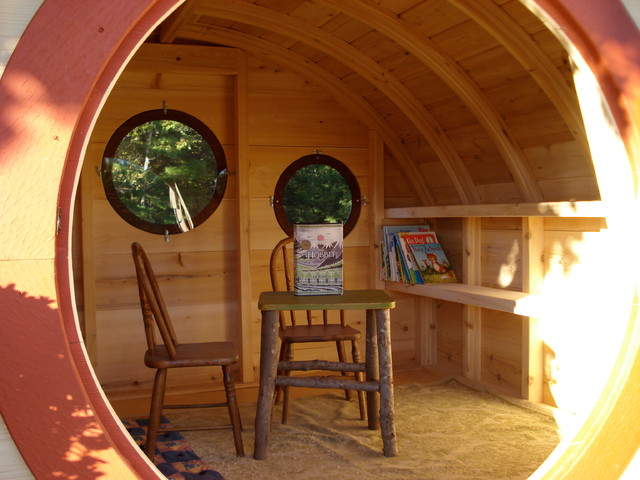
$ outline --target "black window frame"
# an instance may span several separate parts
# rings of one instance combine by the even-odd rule
[[[346,237],[353,229],[357,223],[361,212],[361,193],[359,185],[355,176],[349,168],[341,161],[331,156],[318,153],[314,153],[300,158],[289,165],[280,176],[276,184],[273,197],[273,202],[274,212],[279,225],[284,232],[289,236],[293,236],[293,226],[290,222],[286,214],[283,202],[284,192],[288,182],[294,174],[304,167],[314,164],[321,164],[329,166],[338,171],[346,181],[352,196],[352,204],[351,211],[348,218],[343,225],[343,237]]]
[[[122,140],[135,128],[148,122],[159,120],[170,120],[182,123],[199,133],[208,144],[212,151],[215,159],[218,175],[215,186],[205,207],[191,218],[194,229],[208,219],[219,206],[225,193],[228,173],[226,158],[223,147],[213,132],[206,124],[195,117],[183,111],[167,109],[157,109],[142,112],[131,117],[116,129],[107,144],[102,157],[101,172],[102,181],[106,196],[111,205],[121,218],[131,225],[146,232],[161,235],[185,233],[178,224],[161,224],[151,222],[136,215],[121,201],[114,184],[110,164],[106,159],[113,158]]]

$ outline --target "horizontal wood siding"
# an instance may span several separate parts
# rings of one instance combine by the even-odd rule
[[[268,262],[272,247],[284,236],[269,202],[279,176],[291,162],[316,150],[339,159],[349,167],[358,180],[362,195],[369,196],[369,130],[344,110],[329,95],[297,75],[263,60],[247,57],[247,158],[237,159],[235,61],[243,53],[236,50],[181,46],[144,45],[125,69],[101,113],[88,146],[83,178],[84,254],[84,286],[92,303],[85,308],[89,330],[96,338],[90,353],[99,378],[107,393],[142,395],[150,388],[153,373],[142,364],[145,346],[134,270],[130,254],[130,243],[138,240],[148,252],[182,341],[230,340],[240,344],[242,336],[237,289],[247,289],[253,307],[249,315],[250,343],[241,360],[256,374],[259,360],[260,314],[256,307],[259,292],[270,289]],[[230,174],[224,199],[214,214],[198,228],[185,234],[172,235],[167,243],[162,236],[145,233],[123,221],[106,200],[101,178],[96,174],[105,145],[113,131],[130,116],[145,110],[161,108],[165,102],[168,108],[185,111],[207,123],[224,146]],[[370,208],[363,207],[358,225],[345,240],[345,288],[358,289],[370,287]],[[392,316],[395,363],[416,363],[417,353],[414,301],[401,302]],[[237,201],[249,201],[250,279],[240,278],[237,262]],[[193,370],[168,377],[170,389],[210,388],[212,372]],[[296,346],[296,359],[337,358],[334,344]],[[236,174],[240,160],[248,166],[248,189],[240,194]],[[348,323],[365,332],[364,312],[348,312]]]

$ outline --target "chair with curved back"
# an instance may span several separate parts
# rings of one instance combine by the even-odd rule
[[[228,428],[232,429],[237,456],[244,456],[244,451],[241,433],[242,427],[230,366],[238,362],[238,352],[232,342],[179,343],[153,270],[145,251],[138,243],[134,242],[131,248],[135,266],[147,345],[144,361],[147,367],[156,369],[150,408],[147,438],[144,453],[153,460],[158,433],[168,431],[214,430]],[[201,404],[171,405],[164,405],[164,396],[168,369],[186,367],[210,367],[219,365],[222,369],[226,398],[226,402]],[[199,426],[160,428],[163,409],[205,408],[228,407],[231,425]],[[154,328],[157,327],[163,342],[157,345]]]
[[[306,321],[298,322],[294,311],[280,312],[279,320],[280,324],[279,335],[281,341],[280,360],[293,360],[293,345],[299,343],[324,342],[335,342],[339,361],[344,363],[346,359],[344,341],[350,341],[353,362],[360,363],[360,354],[358,344],[361,335],[358,330],[346,324],[345,311],[339,310],[340,323],[329,323],[328,311],[323,311],[322,323],[312,323],[313,316],[311,311],[299,312],[306,314]],[[270,277],[273,291],[293,291],[293,237],[288,237],[278,242],[272,252],[270,258]],[[287,423],[289,412],[289,386],[278,387],[278,401],[282,398],[282,423]],[[366,404],[364,391],[357,391],[361,420],[366,419]],[[355,375],[356,380],[364,381],[364,374],[358,371]],[[345,395],[348,401],[352,399],[352,391],[346,390]],[[281,286],[280,276],[284,276],[284,287]],[[348,375],[345,371],[341,375]]]

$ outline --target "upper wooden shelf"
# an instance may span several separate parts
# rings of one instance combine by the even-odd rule
[[[432,284],[408,284],[396,282],[386,282],[386,290],[424,296],[459,303],[512,313],[525,316],[537,317],[541,306],[541,299],[539,295],[487,287],[469,285],[460,283]]]
[[[605,217],[605,207],[603,201],[580,201],[578,202],[550,202],[532,203],[459,205],[394,208],[385,209],[385,218],[432,218],[455,217],[527,217],[531,216],[554,217],[583,217],[600,218]]]
[[[580,201],[576,202],[556,202],[468,205],[430,206],[385,209],[385,219],[395,219],[445,218],[452,217],[565,217],[588,218],[606,218],[605,207],[603,201]],[[542,297],[539,295],[494,288],[470,285],[461,283],[417,285],[393,282],[386,282],[386,290],[400,292],[517,314],[522,316],[539,317],[544,307]]]

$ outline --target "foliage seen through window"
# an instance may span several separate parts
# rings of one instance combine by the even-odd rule
[[[153,110],[136,115],[128,120],[114,133],[106,147],[102,166],[103,182],[108,200],[120,216],[131,224],[148,232],[161,234],[185,232],[202,223],[216,209],[222,198],[226,185],[226,160],[222,147],[213,133],[200,121],[186,113],[172,110]]]

